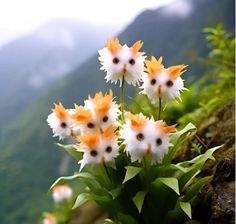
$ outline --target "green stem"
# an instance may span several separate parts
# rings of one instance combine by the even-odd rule
[[[123,125],[124,121],[124,102],[125,104],[124,100],[125,102],[124,97],[124,80],[125,82],[124,73],[122,76],[121,86],[120,93],[120,97],[121,111],[121,122]]]
[[[161,118],[162,102],[161,96],[160,98],[159,96],[159,101],[158,114],[158,120],[162,119]]]
[[[114,185],[113,184],[112,178],[111,178],[107,167],[105,163],[104,166],[105,170],[108,180],[109,178],[110,185]]]
[[[147,190],[149,189],[150,183],[150,161],[149,156],[144,156],[143,161],[143,165],[145,176],[144,180]]]

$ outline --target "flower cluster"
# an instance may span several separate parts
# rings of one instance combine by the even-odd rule
[[[99,59],[102,65],[101,69],[106,72],[105,79],[113,83],[120,81],[120,105],[116,103],[112,90],[107,93],[98,92],[95,96],[88,96],[83,105],[75,104],[73,109],[67,109],[60,103],[55,105],[47,119],[48,124],[52,128],[53,136],[62,139],[73,139],[73,143],[69,145],[59,145],[77,160],[80,165],[80,170],[71,176],[58,179],[52,186],[53,190],[52,195],[58,211],[55,215],[46,214],[42,224],[68,223],[71,213],[61,216],[61,212],[71,211],[71,207],[62,207],[71,205],[72,190],[66,185],[61,185],[67,180],[79,179],[86,187],[80,190],[73,207],[76,208],[91,200],[98,202],[115,220],[108,219],[106,223],[177,223],[185,223],[186,218],[192,218],[191,206],[196,202],[197,195],[207,181],[211,180],[211,176],[202,178],[196,177],[205,163],[219,147],[209,149],[203,154],[189,161],[184,161],[177,164],[170,164],[183,143],[190,137],[194,135],[196,128],[193,124],[189,123],[181,130],[176,133],[176,125],[167,125],[165,121],[161,119],[162,107],[162,101],[168,101],[172,99],[180,99],[181,92],[185,90],[184,82],[181,77],[187,66],[182,64],[165,68],[162,61],[162,56],[158,59],[152,56],[147,60],[144,52],[139,52],[144,42],[138,41],[130,47],[121,44],[117,38],[108,41],[106,46],[99,53]],[[134,86],[139,85],[140,93],[146,95],[150,103],[154,117],[148,117],[141,113],[135,114],[125,110],[125,102],[124,85],[125,81]],[[158,116],[154,119],[155,108]],[[158,107],[152,105],[158,103]],[[87,168],[86,172],[81,171]]]
[[[148,60],[144,63],[146,63],[146,70],[148,72],[144,74],[143,81],[143,85],[141,86],[142,92],[140,93],[146,94],[152,103],[156,103],[159,97],[160,97],[165,100],[173,99],[175,98],[179,98],[180,96],[180,92],[184,90],[184,86],[183,79],[179,76],[184,73],[187,66],[183,64],[179,65],[172,66],[168,68],[164,68],[164,66],[162,63],[162,58],[161,56],[158,60],[154,57],[152,57],[151,60]]]
[[[74,147],[79,151],[83,153],[83,159],[79,161],[81,170],[86,164],[101,164],[115,167],[115,158],[118,157],[121,143],[125,145],[124,149],[130,157],[132,162],[138,161],[139,163],[146,156],[150,156],[150,160],[152,164],[161,163],[164,156],[170,146],[170,134],[176,131],[175,125],[167,126],[164,121],[160,120],[156,121],[152,118],[148,118],[141,114],[134,115],[129,112],[124,111],[123,104],[124,97],[121,93],[121,108],[114,100],[112,89],[106,94],[99,92],[93,97],[89,96],[84,102],[84,106],[75,104],[74,109],[65,109],[61,103],[55,105],[53,112],[49,115],[47,120],[50,126],[53,130],[54,136],[58,136],[60,140],[69,137],[73,137],[77,142]],[[98,51],[100,56],[99,59],[102,65],[101,69],[106,72],[105,80],[117,83],[119,80],[122,88],[124,87],[124,81],[135,86],[141,84],[141,93],[146,95],[153,104],[159,99],[167,100],[180,97],[180,93],[184,88],[183,79],[179,76],[185,71],[186,65],[178,65],[167,68],[162,64],[162,56],[158,60],[154,57],[145,61],[145,53],[139,51],[143,45],[143,41],[138,41],[130,47],[126,45],[121,45],[117,38],[107,41],[106,47]]]
[[[150,155],[151,163],[154,164],[162,161],[164,155],[167,151],[170,145],[169,138],[171,132],[176,132],[175,125],[171,126],[167,126],[162,120],[156,121],[155,122],[153,118],[149,119],[144,116],[145,115],[140,114],[134,115],[129,113],[126,123],[123,128],[121,132],[121,136],[124,140],[126,146],[125,151],[126,149],[127,154],[130,154],[132,162],[138,161],[140,162],[145,155]]]
[[[55,203],[58,203],[71,199],[72,195],[72,193],[73,193],[71,188],[67,185],[56,185],[53,189],[52,196]]]
[[[75,104],[75,109],[65,109],[61,103],[55,105],[53,112],[49,115],[47,120],[50,126],[53,130],[54,136],[59,136],[59,140],[70,137],[74,137],[79,142],[75,146],[76,150],[83,152],[83,159],[79,163],[81,164],[80,168],[82,169],[85,164],[109,164],[113,166],[115,157],[117,157],[119,148],[118,145],[118,140],[116,134],[116,130],[118,126],[118,122],[117,120],[120,114],[119,107],[114,100],[113,93],[111,89],[108,94],[98,93],[93,97],[89,96],[87,100],[84,101],[84,106]]]
[[[47,213],[44,218],[43,220],[43,224],[57,224],[57,220],[55,215],[48,213]]]

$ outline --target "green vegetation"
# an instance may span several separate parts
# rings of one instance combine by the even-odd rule
[[[207,59],[201,59],[202,63],[206,64],[208,67],[207,71],[202,78],[190,86],[189,90],[184,92],[182,96],[182,103],[174,102],[166,105],[166,108],[163,113],[164,119],[171,123],[176,122],[183,126],[190,122],[198,125],[214,111],[219,107],[225,104],[229,100],[234,98],[235,94],[234,90],[235,86],[235,80],[234,76],[235,66],[235,37],[230,33],[224,30],[222,24],[220,24],[215,28],[205,28],[204,31],[211,50]],[[133,101],[130,107],[133,112],[141,111],[148,116],[156,116],[158,105],[151,105],[146,96],[138,95]]]
[[[0,219],[2,224],[33,224],[43,211],[49,209],[52,205],[47,194],[48,189],[53,180],[62,175],[67,175],[78,166],[74,160],[70,160],[66,170],[61,173],[60,166],[66,158],[66,153],[59,151],[57,146],[53,146],[54,141],[51,137],[45,121],[53,102],[63,101],[68,106],[72,106],[73,102],[81,103],[83,99],[99,90],[107,90],[103,82],[103,74],[98,72],[99,68],[96,55],[66,77],[61,80],[47,92],[42,95],[29,107],[25,108],[25,112],[16,120],[3,130],[0,145],[1,154],[0,159],[0,186],[1,190]],[[139,38],[143,40],[146,47],[145,51],[156,56],[162,55],[170,60],[166,64],[179,63],[189,57],[188,63],[192,69],[187,72],[186,82],[196,80],[194,85],[190,87],[190,91],[186,91],[183,96],[183,104],[169,105],[163,114],[169,117],[168,123],[177,122],[178,118],[185,114],[179,121],[183,126],[190,121],[197,125],[203,119],[202,115],[206,116],[218,106],[224,104],[233,94],[232,66],[228,67],[228,61],[232,62],[233,58],[229,59],[232,55],[232,50],[228,51],[227,60],[225,60],[225,50],[232,47],[233,43],[225,46],[214,40],[214,47],[218,45],[220,51],[210,54],[210,60],[204,59],[208,52],[202,32],[203,28],[222,22],[227,30],[234,30],[234,0],[220,1],[210,0],[198,5],[198,1],[193,1],[199,9],[190,16],[187,21],[168,19],[163,18],[159,10],[144,12],[120,34],[122,42],[131,42]],[[146,113],[153,114],[149,110],[148,104],[144,103],[141,108]],[[132,111],[140,110],[137,105],[132,105]],[[146,99],[139,95],[137,102],[142,102]],[[127,90],[126,95],[133,95],[133,91]],[[224,35],[226,42],[233,38]],[[198,57],[203,58],[201,66]],[[119,90],[114,89],[116,96]],[[203,76],[202,80],[198,80],[200,76]],[[206,66],[210,69],[206,72]]]

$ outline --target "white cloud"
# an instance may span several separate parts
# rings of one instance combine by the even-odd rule
[[[162,13],[167,16],[170,17],[177,16],[183,18],[184,18],[188,17],[191,13],[193,9],[193,7],[192,3],[188,0],[177,0],[172,3],[173,4],[168,5],[168,7],[163,8]]]
[[[74,38],[70,31],[69,31],[64,27],[59,27],[51,29],[48,29],[48,27],[44,27],[41,29],[37,31],[38,36],[37,37],[44,41],[52,46],[54,45],[58,45],[66,47],[69,49],[73,49],[75,42],[74,43]]]
[[[12,0],[0,0],[0,45],[5,42],[20,35],[24,35],[25,33],[30,32],[45,23],[51,20],[61,18],[68,19],[72,19],[80,21],[85,21],[90,23],[102,25],[108,24],[124,26],[124,25],[132,20],[137,14],[146,9],[150,8],[154,8],[172,1],[173,0],[157,0],[159,1],[151,0],[142,1],[136,0],[119,0],[115,1],[107,0],[88,0],[84,1],[74,0]]]

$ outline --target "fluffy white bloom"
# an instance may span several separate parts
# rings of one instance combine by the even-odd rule
[[[188,66],[181,64],[183,65],[178,65],[170,67],[166,69],[164,67],[162,64],[162,57],[158,60],[154,57],[152,57],[150,61],[145,61],[147,68],[147,72],[148,73],[143,76],[143,85],[139,88],[143,89],[141,93],[146,94],[152,103],[156,103],[157,102],[159,97],[160,97],[165,100],[173,99],[175,98],[179,98],[180,96],[181,91],[185,90],[184,86],[184,82],[182,78],[179,76],[185,71],[184,69]]]
[[[118,124],[117,119],[120,114],[119,106],[113,101],[113,94],[111,90],[110,89],[109,94],[103,95],[102,92],[97,93],[94,98],[89,97],[89,99],[85,101],[85,106],[79,106],[75,105],[75,112],[72,116],[72,117],[75,121],[77,129],[78,127],[81,131],[81,133],[90,132],[96,133],[96,132],[105,130],[106,129],[111,126],[118,126]]]
[[[59,203],[66,200],[70,199],[72,196],[72,189],[67,185],[57,185],[53,188],[53,192],[52,194],[53,200],[57,203]]]
[[[77,150],[83,152],[83,158],[79,163],[81,164],[80,169],[81,170],[87,164],[105,164],[114,167],[115,163],[114,162],[114,158],[118,157],[119,151],[118,153],[119,149],[117,138],[115,134],[115,127],[111,126],[102,133],[99,132],[94,134],[90,132],[88,132],[78,137],[80,144],[75,146]]]
[[[140,52],[139,51],[143,44],[141,41],[137,41],[131,48],[126,45],[122,46],[117,38],[116,39],[112,39],[107,42],[107,46],[101,50],[98,51],[99,55],[100,55],[99,59],[102,65],[101,70],[105,70],[106,74],[105,78],[107,82],[110,81],[116,83],[119,79],[121,85],[122,79],[122,75],[124,78],[128,84],[137,85],[141,79],[141,78],[144,73],[144,62],[145,58],[144,53]]]
[[[75,134],[73,129],[72,127],[74,123],[73,119],[71,119],[70,115],[72,112],[68,110],[67,111],[61,103],[57,104],[59,105],[55,104],[55,108],[54,108],[52,113],[48,115],[47,121],[49,126],[52,128],[53,133],[53,137],[59,137],[59,139],[63,139],[67,137],[73,136]],[[78,131],[76,130],[75,130],[76,132]]]
[[[56,217],[53,215],[48,213],[44,216],[46,217],[43,219],[43,224],[57,224]]]
[[[147,118],[141,114],[134,115],[129,113],[125,124],[124,124],[120,134],[123,139],[126,146],[125,150],[131,157],[132,162],[136,161],[140,162],[145,155],[149,155],[152,164],[159,163],[161,162],[170,145],[169,139],[170,133],[175,131],[175,126],[166,126],[162,120],[156,121]]]

